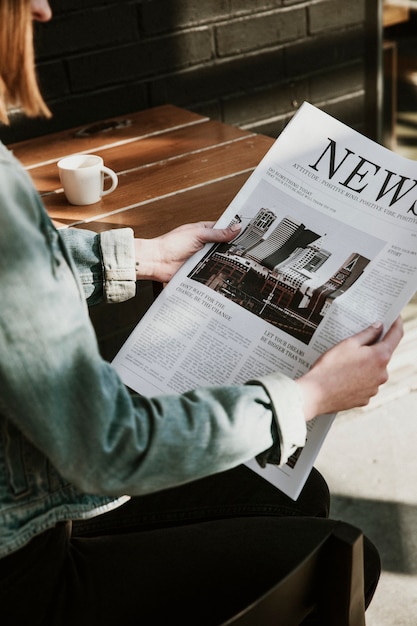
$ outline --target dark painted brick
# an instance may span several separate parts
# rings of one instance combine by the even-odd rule
[[[121,115],[145,108],[149,106],[146,87],[141,83],[130,83],[78,96],[73,96],[63,101],[55,103],[52,107],[56,125],[60,125],[65,124],[65,128],[81,125],[117,115]]]
[[[322,107],[328,106],[344,120],[359,126],[363,124],[365,100],[365,8],[367,0],[229,0],[198,0],[51,0],[55,18],[50,24],[35,24],[35,37],[37,68],[42,89],[54,113],[53,121],[16,121],[11,129],[3,129],[2,136],[7,142],[91,122],[158,104],[172,102],[218,119],[256,129],[276,137],[303,97]]]
[[[292,11],[278,11],[244,18],[216,26],[216,36],[217,48],[219,56],[224,56],[277,45],[306,36],[307,30],[306,14],[303,8]]]
[[[359,95],[355,94],[354,96],[341,100],[337,99],[333,101],[318,101],[310,100],[314,105],[358,131],[363,133],[365,129],[364,116],[365,103],[363,94]],[[292,118],[296,111],[293,110],[282,116],[278,116],[274,119],[268,120],[255,124],[245,124],[244,127],[255,132],[259,132],[270,136],[274,138],[278,137],[287,124]]]
[[[126,114],[149,107],[146,88],[143,84],[129,84],[106,90],[71,97],[50,103],[53,115],[52,119],[48,120],[24,118],[11,126],[2,128],[2,141],[6,144],[17,141],[91,123],[98,120]]]
[[[76,13],[54,19],[49,24],[42,24],[42,31],[39,35],[40,44],[38,50],[38,56],[42,58],[49,56],[61,57],[65,55],[83,50],[94,50],[100,47],[130,42],[138,39],[138,26],[136,20],[136,13],[133,7],[125,3],[121,6],[113,6]]]
[[[364,118],[365,110],[365,105],[364,94],[355,94],[351,97],[348,97],[342,100],[338,99],[327,102],[312,102],[334,117],[353,128],[359,132],[365,132],[365,122]]]
[[[132,80],[146,76],[168,72],[194,64],[209,61],[212,56],[212,41],[210,32],[206,29],[199,29],[195,31],[149,40],[133,45],[107,49],[75,56],[68,59],[67,64],[71,87],[73,91],[77,92]]]
[[[37,66],[37,70],[38,78],[42,93],[45,98],[50,100],[55,98],[67,96],[70,92],[67,74],[62,60],[58,60],[56,61],[46,62]]]
[[[219,100],[214,100],[203,103],[200,103],[189,107],[189,109],[196,113],[203,115],[215,120],[222,121],[223,119],[222,106]]]
[[[210,0],[210,2],[198,0],[183,0],[180,2],[172,0],[150,0],[152,1],[143,2],[139,9],[141,27],[146,35],[174,30],[191,26],[215,22],[230,17],[230,9],[228,0]]]
[[[243,94],[237,97],[224,100],[224,117],[226,122],[234,124],[245,125],[258,119],[266,119],[280,115],[296,109],[300,103],[309,98],[308,85],[306,81],[302,82],[294,82],[287,84],[279,84],[258,90],[249,94]]]
[[[263,134],[271,137],[275,139],[277,138],[285,127],[292,115],[288,114],[289,115],[279,116],[275,118],[269,118],[266,120],[262,120],[258,123],[246,124],[242,127],[253,132]]]
[[[58,15],[64,13],[73,12],[76,10],[89,8],[96,7],[102,7],[103,5],[118,4],[113,0],[52,0],[51,5],[54,15]]]
[[[283,54],[281,50],[266,52],[228,60],[177,73],[177,74],[158,78],[150,82],[152,104],[160,104],[166,101],[184,105],[201,101],[207,101],[237,92],[248,91],[258,87],[264,83],[270,84],[283,75]]]
[[[253,0],[230,0],[230,15],[236,15],[240,13],[259,13],[262,11],[274,9],[283,6],[283,0],[258,0],[255,7]]]
[[[356,59],[364,58],[365,50],[364,51],[365,41],[364,33],[362,28],[353,28],[344,31],[340,31],[332,33],[328,33],[324,36],[311,38],[288,46],[285,51],[286,61],[286,70],[289,76],[298,76],[312,73],[327,67],[342,65],[351,62]]]
[[[315,34],[330,29],[335,30],[356,24],[363,23],[365,19],[365,3],[361,0],[327,0],[324,2],[313,4],[308,8],[310,23],[310,33]]]
[[[365,80],[365,69],[363,63],[360,62],[337,69],[332,68],[328,71],[324,72],[309,79],[311,97],[316,101],[337,96],[341,96],[358,91],[365,90],[366,85]]]

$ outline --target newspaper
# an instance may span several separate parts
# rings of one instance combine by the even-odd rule
[[[187,262],[167,285],[115,357],[114,365],[127,386],[145,396],[169,393],[182,393],[195,387],[241,383],[277,370],[295,379],[307,371],[321,354],[336,343],[380,319],[387,330],[416,291],[417,282],[417,165],[368,139],[308,103],[304,103],[217,222],[220,228],[237,221],[242,228],[232,243],[207,246]],[[247,465],[292,498],[297,499],[335,416],[326,414],[309,422],[306,446],[295,453],[283,467],[272,465],[263,470],[254,459]]]

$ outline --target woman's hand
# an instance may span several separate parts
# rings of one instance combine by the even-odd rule
[[[151,239],[135,239],[136,271],[136,280],[147,279],[163,282],[168,282],[185,261],[195,253],[202,249],[206,243],[219,243],[228,242],[238,235],[240,227],[236,224],[224,229],[213,228],[214,222],[202,222],[183,225],[161,236]]]
[[[402,320],[398,318],[381,341],[377,342],[382,330],[382,324],[376,323],[355,335],[342,341],[321,356],[309,372],[296,381],[301,387],[304,398],[304,407],[306,422],[320,414],[332,413],[357,407],[367,405],[371,397],[377,394],[380,385],[386,382],[388,378],[387,367],[393,353],[403,335]]]

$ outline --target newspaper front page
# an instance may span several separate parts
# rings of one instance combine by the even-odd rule
[[[371,141],[308,103],[304,103],[218,221],[219,228],[238,221],[242,229],[231,243],[208,246],[188,261],[168,284],[125,343],[113,363],[126,385],[144,396],[183,392],[202,386],[242,383],[274,371],[280,371],[295,379],[305,373],[322,353],[336,343],[380,319],[388,329],[417,288],[417,165]],[[269,466],[262,470],[254,459],[247,465],[294,499],[298,497],[335,415],[319,416],[309,424],[306,446],[295,453],[283,467]]]

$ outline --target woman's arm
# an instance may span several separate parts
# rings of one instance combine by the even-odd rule
[[[377,323],[365,329],[361,332],[341,342],[322,355],[305,375],[294,381],[281,375],[273,374],[263,377],[261,381],[271,398],[275,416],[279,440],[279,462],[284,463],[295,450],[304,445],[306,433],[305,423],[320,415],[330,414],[367,404],[372,396],[376,394],[380,385],[387,381],[387,366],[394,351],[403,336],[402,320],[398,318],[381,341],[377,341],[382,331],[382,325]],[[277,449],[271,451],[271,459],[264,455],[264,460],[271,460]],[[282,403],[284,391],[285,404]]]
[[[152,239],[135,239],[135,248],[137,279],[149,279],[167,283],[186,260],[199,251],[208,243],[220,243],[229,242],[239,234],[240,228],[238,224],[223,229],[213,228],[214,222],[200,222],[182,225],[163,235]]]
[[[237,225],[224,229],[213,228],[213,222],[199,222],[181,226],[161,236],[149,239],[134,238],[134,234],[131,228],[112,229],[99,234],[85,229],[73,228],[63,229],[59,231],[76,267],[88,304],[92,305],[104,300],[110,303],[121,302],[133,297],[136,292],[136,280],[152,280],[167,283],[184,262],[207,243],[230,242],[238,233],[239,229]]]
[[[369,401],[378,391],[379,386],[387,381],[388,377],[387,367],[394,351],[403,336],[402,320],[398,318],[391,327],[382,340],[378,341],[383,328],[381,323],[376,323],[342,342],[322,355],[311,370],[297,381],[302,390],[304,401],[304,413],[307,421],[321,414],[332,413],[366,405]]]

